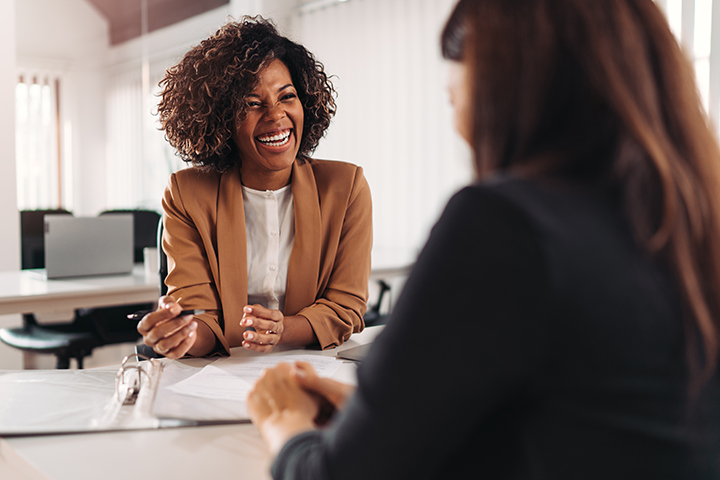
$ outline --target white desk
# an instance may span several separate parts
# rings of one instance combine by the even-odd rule
[[[143,265],[135,265],[131,274],[123,275],[84,277],[80,278],[47,280],[32,272],[25,270],[0,272],[0,315],[19,313],[50,313],[71,311],[78,308],[88,308],[140,303],[148,303],[156,301],[159,295],[158,275],[146,275]],[[385,249],[373,250],[371,278],[384,278],[407,274],[414,260],[415,253],[404,249],[393,250]]]
[[[167,429],[158,430],[0,439],[0,479],[28,479],[73,480],[82,479],[127,480],[133,478],[168,479],[234,478],[246,480],[269,479],[270,457],[257,429],[251,424]],[[286,355],[294,353],[336,356],[338,351],[372,341],[383,327],[370,327],[336,349],[322,352],[307,350],[280,349],[272,354]],[[348,362],[332,377],[352,384],[355,380],[355,365]],[[248,353],[241,348],[232,350],[232,355],[243,355]]]
[[[159,295],[159,283],[157,275],[146,276],[143,265],[136,265],[131,274],[106,276],[100,276],[65,279],[47,280],[32,272],[25,270],[0,272],[0,314],[57,312],[62,311],[71,311],[78,308],[89,308],[128,304],[156,302]]]

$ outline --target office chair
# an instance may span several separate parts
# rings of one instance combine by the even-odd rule
[[[165,279],[168,273],[168,261],[167,256],[162,247],[162,240],[164,227],[162,217],[161,217],[158,222],[156,241],[158,256],[158,276],[160,297],[161,296],[167,295],[168,289],[167,285],[165,283]],[[135,353],[148,358],[163,358],[164,356],[158,353],[151,347],[142,343],[135,345]],[[138,357],[142,360],[145,360],[141,357]]]
[[[168,272],[168,258],[162,247],[162,240],[164,227],[162,217],[158,224],[157,240],[156,240],[158,256],[159,278],[159,290],[161,296],[167,295],[168,288],[165,282]]]
[[[22,327],[14,328],[0,329],[0,340],[12,347],[31,352],[53,354],[57,357],[56,368],[69,368],[70,358],[76,358],[81,369],[83,358],[88,355],[98,343],[97,338],[91,333],[79,328],[72,322],[42,326],[37,323],[35,315],[26,313],[22,315],[23,321]],[[44,268],[44,215],[49,214],[73,215],[69,211],[62,209],[52,209],[50,210],[29,210],[20,212],[21,228],[21,269]]]
[[[20,211],[21,220],[21,269],[45,268],[44,249],[44,216],[47,214],[73,215],[70,211],[63,209],[48,209],[44,210],[26,210]]]
[[[76,310],[73,319],[67,323],[42,325],[38,324],[34,314],[23,314],[23,327],[0,329],[0,340],[12,347],[29,352],[56,355],[56,369],[69,369],[71,358],[76,359],[78,368],[82,370],[84,358],[92,354],[93,349],[105,345],[134,342],[140,337],[133,323],[127,320],[127,314],[135,311],[154,308],[152,303]],[[159,220],[159,213],[142,210],[132,211],[136,219],[134,223],[136,233],[135,258],[142,257],[142,250],[146,245],[147,231],[154,240],[157,229],[157,220],[154,225],[152,221],[153,216]],[[44,244],[40,244],[41,254],[37,253],[38,245],[37,239],[27,239],[23,236],[22,268],[44,268]],[[58,213],[58,211],[48,211],[43,213],[21,214],[21,231],[25,236],[37,235],[37,225],[41,225],[38,231],[43,232],[43,218],[45,213]]]
[[[389,284],[381,279],[377,281],[379,289],[377,299],[375,304],[370,307],[363,317],[364,322],[366,327],[378,325],[385,325],[390,315],[389,313],[381,314],[380,311],[384,296],[391,288]]]

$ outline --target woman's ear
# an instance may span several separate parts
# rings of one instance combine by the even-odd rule
[[[447,64],[447,87],[451,104],[453,109],[453,116],[455,129],[468,144],[472,146],[471,135],[472,130],[471,103],[471,93],[469,76],[469,72],[465,63],[450,60]]]

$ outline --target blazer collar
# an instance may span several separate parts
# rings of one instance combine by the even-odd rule
[[[231,344],[241,344],[243,329],[239,326],[243,308],[247,303],[247,249],[242,185],[238,168],[234,168],[221,176],[218,200],[217,233],[217,248],[219,281],[216,286],[223,305],[224,331]],[[284,315],[294,315],[314,302],[316,298],[322,249],[322,226],[318,191],[312,167],[308,161],[301,165],[297,160],[293,165],[291,184],[293,197],[295,221],[295,238],[289,263]]]
[[[316,298],[321,258],[322,240],[322,229],[320,205],[318,190],[311,164],[307,161],[301,165],[297,159],[293,166],[291,185],[294,205],[295,223],[295,239],[289,263],[284,315],[294,315],[304,308],[314,303]]]
[[[247,303],[247,256],[245,222],[242,186],[238,168],[233,168],[221,176],[218,200],[217,231],[217,248],[219,279],[216,287],[222,303],[225,336],[231,345],[239,345],[242,341],[242,334],[244,330],[239,324],[243,314],[243,308]]]

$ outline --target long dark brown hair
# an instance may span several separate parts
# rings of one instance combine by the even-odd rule
[[[472,90],[472,139],[476,173],[481,177],[502,168],[537,173],[559,171],[603,181],[617,189],[639,245],[650,255],[665,262],[673,273],[682,297],[688,333],[688,354],[696,388],[712,376],[718,363],[720,336],[720,150],[710,123],[702,107],[691,66],[674,37],[661,10],[650,0],[460,0],[448,21],[441,38],[444,57],[466,63]]]

